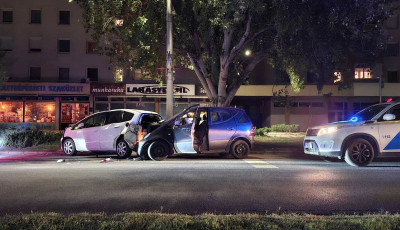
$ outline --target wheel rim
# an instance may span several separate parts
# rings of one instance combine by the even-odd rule
[[[165,150],[163,146],[162,145],[158,145],[156,146],[155,146],[152,152],[153,152],[153,156],[157,158],[158,157],[163,157],[167,154],[165,154]]]
[[[119,142],[117,146],[117,153],[119,156],[123,156],[125,155],[127,151],[127,147],[125,143],[123,142]]]
[[[353,145],[351,149],[351,159],[355,162],[359,163],[363,163],[368,162],[371,158],[372,154],[372,150],[371,147],[364,143],[358,143],[354,145]]]
[[[235,153],[239,156],[245,156],[247,152],[247,149],[245,145],[246,144],[240,143],[236,145],[234,149]]]
[[[67,141],[65,142],[64,143],[64,152],[69,155],[73,153],[73,145],[71,141]]]

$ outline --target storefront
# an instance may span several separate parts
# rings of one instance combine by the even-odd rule
[[[161,116],[165,117],[166,107],[166,85],[154,84],[91,84],[91,93],[94,97],[94,111],[96,112],[111,109],[138,109],[158,112]],[[208,102],[207,97],[203,94],[200,93],[200,87],[196,86],[193,84],[174,84],[175,91],[174,94],[174,113],[180,112],[192,104],[207,104]]]
[[[4,126],[16,126],[23,123],[28,126],[38,129],[61,129],[89,115],[90,110],[89,107],[89,84],[69,83],[25,83],[20,82],[16,83],[4,83],[0,90],[0,123]]]

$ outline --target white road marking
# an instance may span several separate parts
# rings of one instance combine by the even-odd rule
[[[278,167],[274,165],[268,163],[268,162],[261,160],[244,160],[245,162],[249,164],[255,168],[270,168],[277,169]]]

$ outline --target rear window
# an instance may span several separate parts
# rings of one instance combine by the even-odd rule
[[[214,123],[223,122],[229,120],[232,116],[232,114],[228,111],[230,110],[223,110],[220,109],[216,110],[212,110],[211,113],[211,122]]]
[[[250,123],[251,121],[249,117],[248,118],[247,114],[243,113],[243,114],[240,118],[238,122],[241,123]]]
[[[160,116],[156,114],[146,114],[142,116],[141,121],[141,125],[147,125],[151,123],[158,123],[162,120],[161,116]]]
[[[129,112],[124,112],[123,114],[122,121],[125,122],[129,121],[133,118],[134,114]]]
[[[107,118],[107,122],[106,124],[118,123],[122,122],[122,118],[123,112],[121,111],[114,111],[112,112],[108,112],[107,115],[108,115]]]

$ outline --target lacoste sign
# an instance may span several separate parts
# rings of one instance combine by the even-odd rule
[[[126,87],[126,95],[166,95],[166,85],[152,84],[127,84]],[[195,85],[180,84],[178,85],[174,85],[174,95],[180,96],[181,95],[195,95]]]

